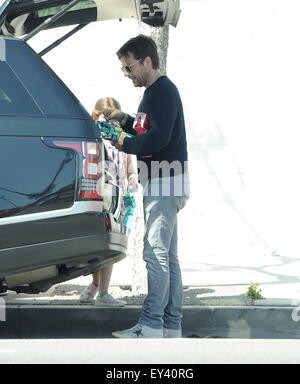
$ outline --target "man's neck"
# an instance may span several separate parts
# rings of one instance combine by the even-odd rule
[[[155,83],[158,79],[159,78],[163,75],[162,74],[159,70],[154,70],[156,71],[153,71],[149,77],[149,80],[148,78],[147,83],[145,87],[146,89],[148,88]]]

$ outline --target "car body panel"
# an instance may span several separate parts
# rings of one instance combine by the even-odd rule
[[[37,267],[41,268],[52,265],[61,265],[71,263],[90,261],[98,259],[99,262],[119,254],[120,259],[126,256],[127,248],[127,239],[124,233],[110,232],[106,232],[105,214],[97,212],[85,212],[85,213],[74,215],[68,215],[49,219],[32,221],[28,226],[28,222],[8,225],[0,229],[1,233],[0,260],[0,278],[6,276],[17,273],[29,271]]]

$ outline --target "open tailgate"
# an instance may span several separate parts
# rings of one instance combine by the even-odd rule
[[[167,25],[171,25],[176,26],[180,15],[179,4],[179,0],[82,0],[69,10],[60,18],[48,27],[51,28],[80,24],[86,24],[97,21],[128,18],[136,19],[157,27]],[[2,0],[3,7],[0,10],[0,22],[2,19],[1,33],[7,36],[21,36],[30,32],[65,6],[71,2],[70,0],[44,0],[40,1],[28,0]]]

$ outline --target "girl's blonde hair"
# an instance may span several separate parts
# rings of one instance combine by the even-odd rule
[[[104,97],[99,99],[98,99],[93,110],[92,115],[96,117],[99,117],[104,111],[104,110],[108,108],[117,109],[121,110],[121,108],[120,104],[117,100],[112,97]]]

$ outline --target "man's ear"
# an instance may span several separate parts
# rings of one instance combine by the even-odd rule
[[[150,68],[154,67],[152,65],[152,60],[148,55],[144,60],[144,64],[149,68]]]

